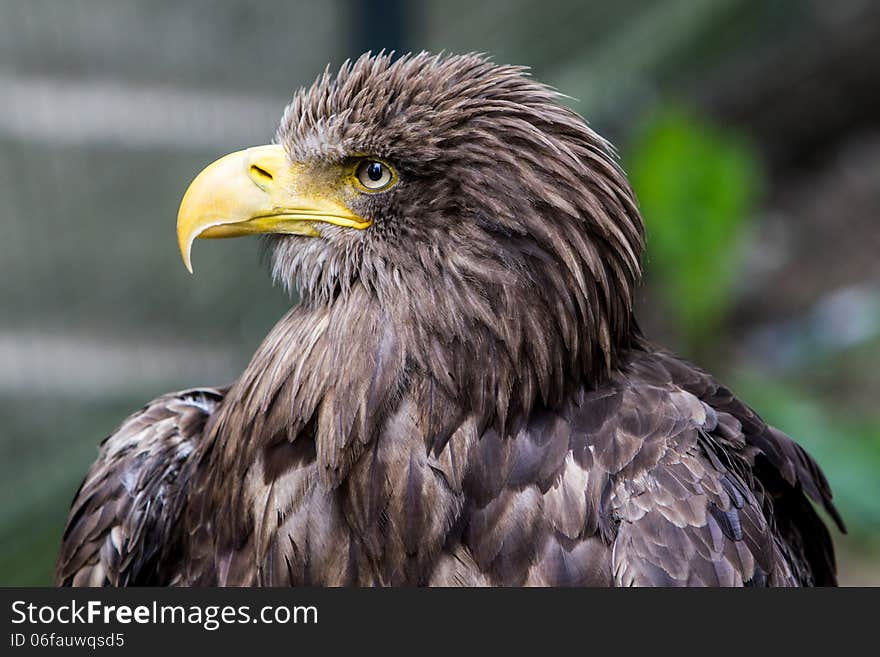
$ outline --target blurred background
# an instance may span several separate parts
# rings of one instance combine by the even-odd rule
[[[763,415],[803,443],[824,467],[851,533],[836,536],[842,582],[880,585],[880,90],[880,2],[681,0],[595,2],[510,0],[334,1],[318,3],[275,0],[0,0],[0,585],[48,584],[68,505],[101,440],[127,415],[166,390],[231,381],[290,302],[270,281],[256,243],[243,240],[196,245],[197,276],[190,277],[179,260],[174,230],[178,201],[194,174],[222,153],[269,141],[292,90],[365,49],[484,51],[499,62],[531,65],[535,76],[571,96],[570,103],[615,144],[638,193],[649,230],[647,281],[640,293],[642,321],[650,335],[714,372]]]

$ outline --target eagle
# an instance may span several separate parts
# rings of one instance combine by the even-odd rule
[[[812,457],[707,373],[647,340],[634,318],[634,295],[641,278],[645,231],[636,200],[611,146],[551,88],[535,81],[524,67],[497,65],[483,55],[433,55],[425,52],[401,57],[368,53],[298,90],[285,110],[273,143],[228,154],[197,174],[181,201],[177,225],[178,244],[187,269],[194,239],[260,235],[265,240],[273,277],[299,300],[270,331],[239,378],[229,386],[196,388],[159,396],[124,421],[103,443],[71,506],[56,567],[56,584],[78,586],[780,586],[835,585],[836,571],[832,541],[819,509],[844,530],[826,479]]]

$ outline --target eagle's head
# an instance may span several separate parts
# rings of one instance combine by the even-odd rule
[[[548,397],[553,381],[576,380],[613,362],[615,350],[633,338],[632,296],[640,275],[643,227],[627,180],[615,163],[609,146],[573,111],[560,103],[558,93],[528,77],[523,68],[495,65],[480,55],[434,56],[425,53],[398,58],[365,55],[297,92],[284,114],[273,145],[247,149],[219,159],[196,178],[183,199],[178,220],[179,245],[188,269],[193,239],[267,234],[274,274],[284,285],[298,290],[304,306],[334,305],[354,296],[394,309],[401,322],[443,335],[442,342],[468,342],[484,352],[490,340],[503,347],[510,359],[531,362]]]

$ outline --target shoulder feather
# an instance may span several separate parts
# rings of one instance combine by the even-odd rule
[[[186,481],[182,481],[184,466],[200,440],[207,421],[223,398],[224,389],[200,388],[164,395],[151,402],[124,421],[120,427],[102,442],[99,456],[75,495],[63,536],[55,576],[57,585],[88,586],[160,585],[162,561],[170,548],[170,536],[179,513]]]

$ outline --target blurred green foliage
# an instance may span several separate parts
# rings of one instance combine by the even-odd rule
[[[762,417],[768,422],[783,429],[797,440],[821,466],[833,489],[834,500],[851,533],[858,540],[870,539],[880,533],[880,478],[877,474],[880,469],[880,428],[877,417],[845,412],[798,390],[798,386],[786,381],[772,381],[757,371],[743,371],[734,377],[737,393],[744,399],[759,400]]]
[[[746,138],[735,131],[714,126],[695,112],[669,105],[653,113],[634,134],[624,159],[648,228],[647,268],[651,293],[659,295],[663,312],[684,356],[697,361],[717,360],[729,335],[727,317],[736,298],[737,275],[745,266],[741,247],[753,221],[764,177],[761,160]],[[815,387],[834,373],[841,377],[848,358],[823,341],[809,340],[805,330],[780,339],[777,348],[789,352],[800,346],[787,371],[776,370],[771,376],[760,364],[738,361],[719,365],[716,374],[733,382],[737,394],[761,413],[765,420],[792,435],[820,463],[834,490],[835,500],[856,542],[868,542],[880,532],[880,422],[876,409],[854,408],[856,395],[849,396],[833,380],[825,383],[832,388],[823,396],[816,396]],[[880,349],[868,345],[868,355],[857,359],[863,363]],[[850,374],[850,378],[861,381],[865,376]]]
[[[692,112],[676,107],[666,107],[651,116],[633,138],[627,159],[629,172],[648,230],[648,265],[650,277],[654,278],[685,344],[696,353],[702,353],[723,324],[730,305],[741,244],[760,192],[761,164],[755,152],[740,134],[713,126]]]
[[[0,442],[0,497],[3,501],[0,519],[0,586],[51,585],[57,551],[70,504],[88,466],[96,458],[99,442],[147,399],[156,395],[156,391],[141,391],[133,395],[85,402],[81,400],[35,397],[26,401],[0,398],[0,415],[3,419],[3,431],[8,440]]]

